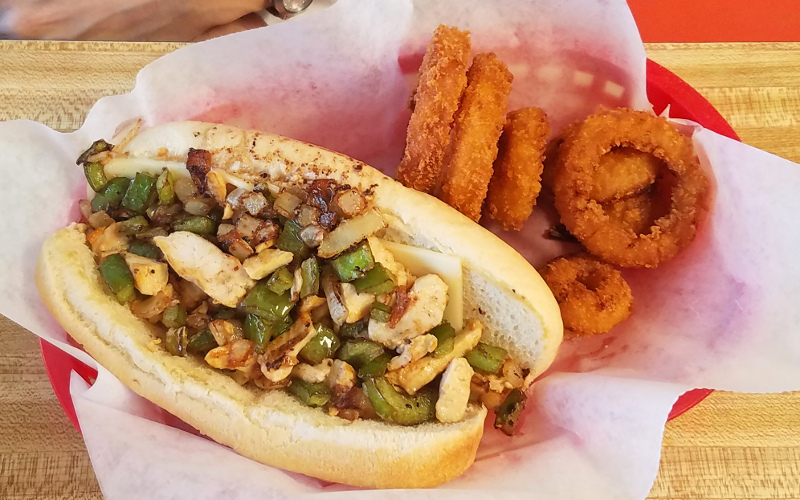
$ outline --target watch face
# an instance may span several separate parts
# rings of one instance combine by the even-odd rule
[[[314,0],[283,0],[278,3],[281,3],[287,12],[296,13],[294,14],[304,11]]]
[[[313,0],[275,0],[273,7],[279,16],[283,18],[287,18],[300,13],[306,10]]]
[[[260,13],[268,25],[273,25],[292,18],[300,14],[305,15],[324,10],[336,3],[338,0],[266,0],[266,9]],[[1,3],[5,0],[0,0]]]

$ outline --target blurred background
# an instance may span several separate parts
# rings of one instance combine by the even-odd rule
[[[778,42],[789,41],[800,41],[800,0],[627,0],[637,22],[644,42],[727,42],[764,41]]]
[[[296,12],[322,10],[337,0],[175,0],[0,0],[0,38],[83,40],[180,41],[202,40],[278,22]],[[800,0],[628,0],[645,42],[769,42],[800,41]]]

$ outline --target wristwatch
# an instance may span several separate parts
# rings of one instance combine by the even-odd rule
[[[301,13],[306,10],[313,0],[266,0],[265,5],[266,9],[278,17],[283,19],[287,19]]]

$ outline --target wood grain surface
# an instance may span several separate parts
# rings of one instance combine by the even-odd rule
[[[650,499],[800,499],[800,393],[749,395],[715,392],[698,406],[666,425],[660,470],[651,493]],[[3,349],[0,353],[0,499],[91,499],[102,497],[82,440],[66,418],[53,393],[43,367],[36,337],[0,316]],[[746,143],[799,163],[800,159],[800,43],[775,44],[648,44],[648,56],[682,77],[715,105]],[[33,119],[65,132],[78,128],[93,102],[103,96],[130,91],[140,67],[180,45],[147,43],[16,42],[0,41],[0,120]]]

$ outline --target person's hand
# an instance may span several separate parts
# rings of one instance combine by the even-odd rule
[[[238,32],[266,26],[266,24],[262,16],[256,13],[250,13],[232,22],[225,24],[215,26],[207,30],[196,37],[193,41],[201,41],[226,35]]]
[[[0,34],[22,39],[79,40],[179,41],[207,38],[264,25],[260,18],[247,15],[262,10],[265,0],[0,0]]]

